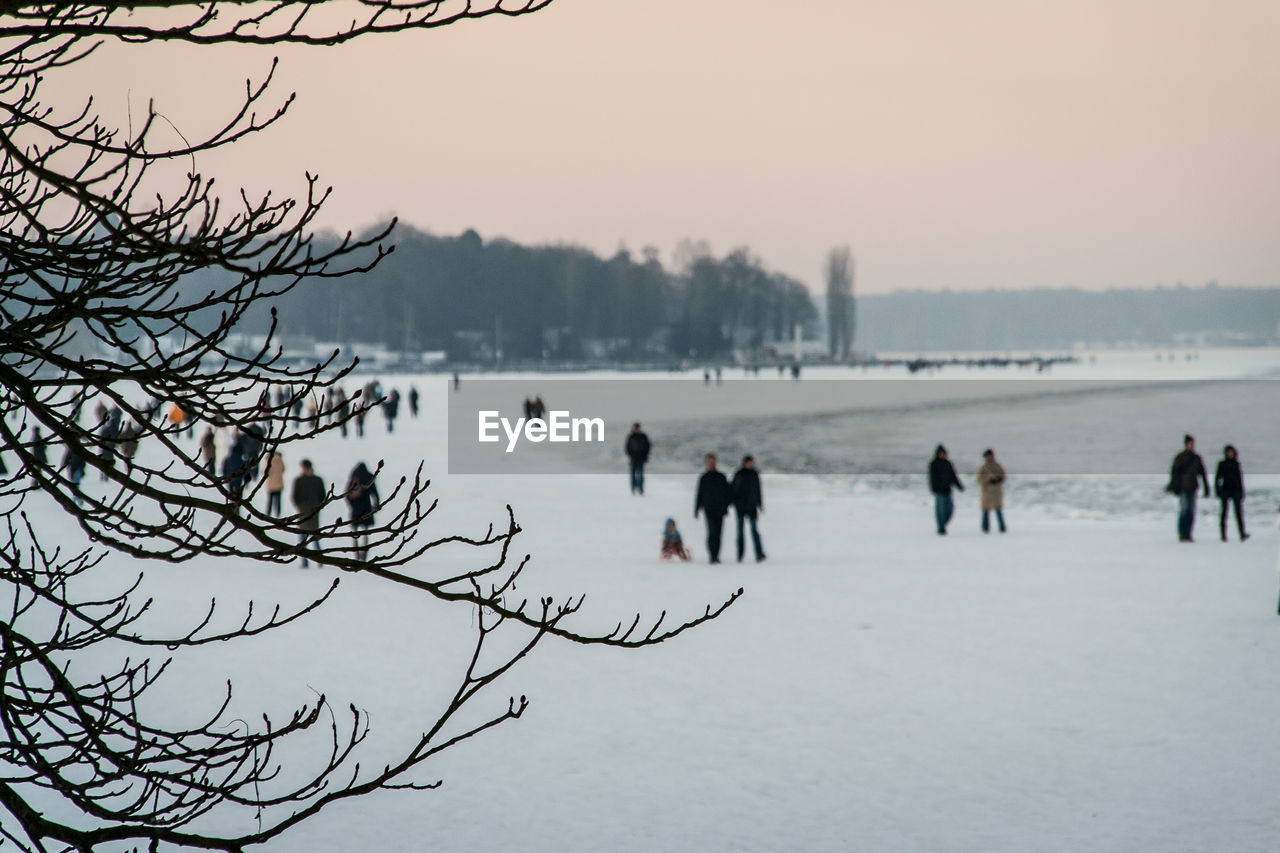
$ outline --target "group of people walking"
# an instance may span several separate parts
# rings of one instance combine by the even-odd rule
[[[948,526],[954,514],[953,489],[964,491],[964,487],[943,445],[939,444],[928,467],[929,486],[934,498],[935,521],[938,535],[946,535]],[[990,516],[994,512],[999,533],[1007,532],[1003,511],[1003,485],[1006,476],[1004,469],[996,459],[993,449],[986,449],[983,454],[983,461],[974,476],[980,488],[981,528],[983,533],[990,533]]]
[[[718,470],[716,454],[708,452],[704,458],[705,470],[698,480],[695,497],[694,518],[705,517],[709,561],[714,564],[720,563],[724,520],[731,508],[735,511],[737,523],[736,543],[738,562],[745,557],[746,531],[749,527],[753,550],[757,563],[766,559],[758,526],[758,517],[764,510],[762,488],[753,456],[746,455],[731,480]],[[629,463],[630,488],[633,495],[644,495],[644,470],[653,446],[638,422],[633,424],[624,444],[624,451]],[[673,518],[667,518],[664,523],[660,558],[664,560],[679,559],[686,561],[692,559]]]
[[[259,399],[259,409],[264,417],[272,413],[289,417],[296,423],[306,423],[313,427],[337,423],[344,438],[349,436],[349,421],[354,423],[357,438],[365,435],[365,420],[371,403],[375,400],[385,419],[388,433],[392,433],[399,414],[402,396],[398,388],[392,388],[384,393],[381,380],[373,379],[365,383],[358,395],[354,392],[349,396],[342,384],[325,390],[317,397],[314,393],[306,397],[305,392],[286,385],[276,385],[273,391],[264,388]],[[415,385],[411,385],[407,395],[411,417],[417,418],[419,411],[420,395]]]
[[[310,459],[300,461],[300,473],[293,481],[291,497],[298,518],[299,543],[302,548],[301,564],[304,568],[309,566],[307,551],[311,549],[319,550],[320,514],[329,496],[324,480],[315,471]],[[380,507],[380,498],[373,473],[362,462],[357,464],[349,476],[344,492],[355,545],[356,560],[366,560],[370,535],[375,522],[375,513]],[[268,481],[268,513],[272,504],[271,488],[276,483]],[[283,459],[277,451],[272,461],[280,460],[279,467],[283,473]],[[277,509],[279,505],[279,490],[274,495]],[[283,488],[282,477],[279,485]]]
[[[1204,498],[1210,497],[1210,485],[1203,459],[1196,453],[1194,436],[1184,435],[1184,449],[1174,457],[1166,491],[1177,496],[1179,503],[1177,529],[1180,542],[1193,542],[1193,531],[1196,513],[1196,500],[1202,482]],[[1224,447],[1223,456],[1216,467],[1213,489],[1220,502],[1219,529],[1221,541],[1228,541],[1228,509],[1233,508],[1239,540],[1243,542],[1250,537],[1245,528],[1242,504],[1245,496],[1243,475],[1236,448],[1229,444]]]
[[[707,530],[707,545],[710,563],[719,563],[724,518],[733,507],[737,518],[737,557],[740,562],[745,555],[745,530],[749,527],[757,562],[765,558],[757,525],[758,515],[764,511],[759,476],[751,456],[743,456],[742,465],[730,481],[718,469],[715,453],[705,456],[705,469],[697,484],[694,517],[704,516]],[[1184,450],[1174,458],[1167,490],[1179,498],[1178,533],[1180,542],[1192,542],[1197,496],[1203,483],[1203,497],[1211,495],[1206,465],[1195,451],[1195,439],[1188,434],[1184,439]],[[1217,466],[1212,489],[1220,501],[1219,530],[1222,542],[1228,540],[1228,513],[1233,511],[1240,542],[1248,539],[1242,506],[1245,494],[1242,471],[1235,446],[1227,445]],[[937,535],[945,535],[955,512],[953,492],[965,488],[945,447],[939,443],[927,468],[928,484],[934,499],[934,517]],[[990,534],[992,514],[1000,534],[1008,531],[1003,511],[1005,472],[992,449],[986,449],[974,476],[980,490],[980,530]],[[652,445],[638,422],[626,439],[625,451],[629,461],[632,494],[643,494],[643,473]],[[662,559],[691,559],[673,518],[668,518],[663,526]]]
[[[1196,452],[1194,436],[1185,435],[1183,450],[1174,457],[1166,491],[1178,497],[1177,533],[1180,542],[1192,543],[1197,499],[1203,485],[1203,498],[1210,498],[1210,482],[1203,460]],[[1228,541],[1228,513],[1233,512],[1240,542],[1247,540],[1243,510],[1245,493],[1242,470],[1236,448],[1229,444],[1224,447],[1223,457],[1218,463],[1213,481],[1213,493],[1220,500],[1219,529],[1221,541]],[[938,535],[945,535],[954,511],[952,489],[965,490],[943,445],[938,445],[928,469],[929,485],[935,501],[935,517]],[[1004,468],[996,461],[994,452],[988,448],[983,455],[983,464],[977,469],[976,478],[981,490],[981,529],[985,533],[990,532],[990,515],[994,512],[999,531],[1006,532],[1003,508]]]
[[[752,456],[747,455],[742,458],[741,466],[729,481],[717,467],[717,457],[713,452],[704,456],[705,472],[699,477],[695,498],[694,518],[704,514],[707,531],[707,545],[710,563],[719,564],[723,522],[731,507],[735,510],[737,525],[737,561],[742,562],[745,554],[745,527],[749,525],[756,563],[766,559],[757,525],[758,516],[764,509],[761,482]]]
[[[225,487],[237,513],[245,492],[261,477],[266,498],[265,515],[276,518],[282,517],[286,471],[284,455],[276,448],[268,453],[267,428],[261,421],[238,427],[206,426],[198,441],[196,458],[203,469]],[[347,517],[355,538],[355,558],[365,560],[380,500],[374,475],[362,461],[353,468],[342,491],[336,494],[347,502]],[[93,413],[96,422],[87,430],[98,437],[99,456],[108,466],[122,461],[127,468],[136,453],[143,429],[125,418],[122,408],[99,401]],[[332,498],[310,460],[302,460],[300,474],[294,479],[291,496],[304,553],[301,564],[309,565],[304,550],[319,547],[320,510]],[[193,437],[196,416],[189,404],[177,400],[167,406],[154,398],[142,410],[147,418],[163,419],[166,424]],[[56,470],[65,474],[75,490],[77,504],[83,501],[78,491],[87,469],[86,460],[68,445]],[[48,465],[49,439],[36,427],[29,445],[37,464]],[[274,402],[300,421],[304,410],[301,400],[290,399],[288,392],[277,387]],[[393,388],[381,404],[391,432],[400,398],[399,392]],[[339,387],[333,399],[339,405],[329,414],[350,413],[350,403]],[[416,417],[419,399],[416,388],[409,389],[410,410]],[[319,426],[321,416],[314,406],[305,410],[312,423]],[[381,396],[381,386],[372,382],[363,390],[368,394]],[[264,390],[261,402],[269,405],[271,399]],[[101,479],[109,479],[104,468]],[[78,422],[79,406],[73,415]]]

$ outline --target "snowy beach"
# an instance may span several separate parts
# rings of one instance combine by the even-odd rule
[[[726,522],[726,563],[708,566],[701,522],[692,518],[695,466],[681,474],[650,474],[643,498],[629,495],[618,435],[616,475],[446,475],[446,378],[383,377],[384,386],[422,390],[424,409],[416,420],[403,410],[392,435],[374,413],[363,440],[326,433],[306,449],[326,483],[340,485],[357,461],[386,461],[385,490],[423,458],[440,506],[423,535],[479,534],[511,505],[522,528],[512,551],[533,556],[517,597],[587,595],[575,628],[606,630],[635,616],[691,618],[743,587],[746,594],[720,618],[652,650],[620,651],[547,640],[469,713],[500,712],[510,695],[529,695],[526,716],[451,748],[415,778],[446,783],[430,792],[384,792],[327,811],[271,847],[289,851],[651,850],[1270,851],[1279,832],[1280,640],[1276,471],[1250,476],[1263,452],[1234,435],[1201,435],[1201,452],[1211,469],[1222,443],[1238,443],[1249,479],[1249,542],[1217,541],[1217,500],[1201,500],[1194,546],[1176,541],[1174,500],[1161,492],[1185,425],[1171,421],[1163,466],[1142,477],[1024,477],[1012,466],[1005,500],[1008,535],[979,532],[973,454],[955,458],[965,487],[949,537],[935,537],[923,469],[933,446],[919,447],[919,476],[779,474],[763,452],[765,563],[733,563],[733,517]],[[183,655],[166,684],[166,717],[196,716],[229,678],[236,683],[235,708],[281,714],[322,692],[340,709],[351,701],[371,713],[369,767],[391,744],[417,734],[454,687],[471,639],[466,613],[365,576],[343,575],[335,598],[319,612],[271,635]],[[169,627],[197,622],[215,596],[223,619],[234,623],[248,599],[299,603],[324,592],[337,572],[201,558],[180,565],[140,564],[113,552],[105,560],[122,581],[144,571],[144,591],[156,597],[154,624]],[[1280,356],[1268,350],[1157,364],[1150,354],[1057,368],[1062,379],[1260,379],[1275,376]],[[661,521],[674,516],[696,559],[689,564],[657,562]],[[43,495],[29,510],[41,530],[65,530],[68,545],[81,535]],[[424,574],[477,565],[493,555],[446,551]],[[1275,428],[1272,421],[1244,425],[1251,437]],[[716,447],[730,472],[735,446]],[[297,472],[298,450],[286,457],[289,481]],[[650,429],[661,448],[661,418]]]

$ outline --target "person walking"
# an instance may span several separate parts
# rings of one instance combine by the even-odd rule
[[[1224,447],[1224,458],[1218,462],[1215,474],[1215,492],[1221,503],[1220,522],[1220,535],[1223,542],[1228,541],[1227,532],[1227,521],[1229,504],[1233,506],[1239,538],[1242,542],[1248,539],[1249,535],[1245,530],[1242,505],[1245,496],[1242,472],[1236,449],[1231,444]]]
[[[366,560],[369,542],[369,530],[374,526],[374,513],[381,505],[373,473],[369,471],[365,463],[360,462],[352,472],[347,487],[347,498],[356,545],[356,556],[358,560]]]
[[[285,462],[282,454],[277,450],[272,453],[265,475],[267,496],[266,514],[278,518],[282,513],[282,493],[284,488]]]
[[[400,396],[399,390],[393,388],[381,404],[387,427],[387,432],[392,433],[394,429],[394,423],[398,415]]]
[[[232,499],[238,503],[242,494],[247,475],[243,441],[237,435],[229,450],[224,456],[222,466],[222,474]],[[233,508],[238,512],[238,505]]]
[[[299,544],[302,550],[302,567],[309,567],[309,562],[306,555],[309,545],[318,551],[319,514],[327,496],[326,488],[323,479],[316,475],[310,460],[304,458],[300,464],[301,474],[295,478],[292,487],[291,499],[299,517],[297,524],[299,531]]]
[[[74,499],[78,506],[84,502],[79,489],[86,470],[86,462],[72,446],[68,445],[65,450],[60,466],[60,470],[65,470],[73,487]]]
[[[1195,518],[1196,500],[1199,483],[1203,481],[1204,497],[1209,498],[1210,489],[1206,470],[1202,459],[1195,451],[1195,439],[1189,434],[1184,436],[1184,450],[1176,455],[1171,466],[1170,482],[1165,490],[1179,497],[1179,510],[1177,527],[1180,542],[1193,542],[1192,534]]]
[[[952,494],[952,487],[964,491],[963,486],[958,477],[953,464],[949,461],[947,452],[944,446],[940,444],[935,448],[935,455],[928,468],[930,490],[934,496],[937,531],[938,535],[945,535],[947,526],[954,513],[954,504]]]
[[[631,494],[644,495],[644,467],[649,456],[651,446],[648,436],[642,431],[640,422],[634,423],[625,443],[625,452],[629,460]]]
[[[101,450],[100,455],[104,464],[100,471],[100,479],[104,482],[110,480],[108,470],[114,467],[114,461],[117,454],[117,447],[123,414],[121,409],[117,406],[113,406],[99,431],[101,439]]]
[[[419,410],[419,392],[415,385],[411,385],[408,394],[408,399],[411,417],[417,419]]]
[[[340,386],[334,391],[334,406],[339,422],[340,431],[343,438],[348,437],[348,427],[347,422],[349,418],[350,410],[350,403],[344,389]]]
[[[139,442],[143,432],[142,426],[131,421],[123,427],[119,437],[120,443],[118,456],[123,460],[126,471],[131,471],[134,458],[138,450]]]
[[[246,425],[237,435],[237,442],[241,444],[243,461],[246,469],[244,486],[248,486],[258,475],[259,465],[265,446],[265,440],[266,432],[261,424],[252,423]]]
[[[708,453],[705,457],[705,470],[698,482],[695,505],[694,518],[697,519],[700,511],[705,514],[707,533],[707,543],[710,563],[718,565],[722,533],[723,520],[728,511],[732,496],[729,484],[723,473],[716,469],[716,454]]]
[[[1003,483],[1005,479],[1005,472],[1002,466],[996,461],[994,451],[988,448],[983,454],[983,463],[977,471],[976,479],[980,487],[980,502],[982,514],[981,527],[983,533],[990,533],[990,513],[994,510],[1000,534],[1006,532],[1005,520],[1002,513],[1003,495]]]
[[[214,429],[211,427],[207,427],[206,431],[202,437],[200,443],[200,453],[203,464],[207,472],[211,475],[215,473],[217,449]]]
[[[37,464],[42,468],[47,467],[48,463],[48,439],[43,434],[39,427],[33,427],[33,435],[30,445],[30,451]]]
[[[752,455],[743,456],[741,467],[734,474],[731,484],[737,525],[736,532],[737,560],[742,563],[745,551],[744,530],[744,520],[749,522],[754,552],[757,564],[766,559],[757,526],[757,515],[764,512],[762,490],[759,476]]]

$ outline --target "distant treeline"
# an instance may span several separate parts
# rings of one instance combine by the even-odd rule
[[[727,360],[735,350],[749,358],[769,355],[759,349],[769,342],[789,342],[798,323],[808,340],[826,339],[827,329],[803,283],[768,269],[745,248],[716,258],[704,243],[683,243],[668,264],[661,263],[656,250],[644,249],[638,257],[623,249],[608,259],[572,244],[528,247],[503,239],[484,240],[473,230],[453,237],[431,235],[402,225],[392,235],[396,250],[369,273],[343,278],[310,280],[269,304],[278,309],[280,334],[338,343],[365,341],[408,352],[446,351],[451,361],[493,363],[499,345],[505,362],[606,360],[623,361]],[[1259,345],[1279,341],[1280,290],[1210,286],[1136,290],[917,291],[857,296],[853,350],[859,354],[1063,349],[1075,346]],[[267,329],[269,318],[266,305],[238,331],[259,334]],[[191,286],[207,290],[214,282],[203,280]]]
[[[820,334],[817,310],[803,283],[767,269],[744,248],[717,259],[702,244],[685,245],[678,270],[665,269],[652,249],[635,258],[623,249],[607,260],[582,247],[563,245],[527,247],[502,239],[484,241],[474,230],[449,238],[400,227],[394,232],[395,251],[369,273],[345,278],[309,280],[272,303],[278,310],[282,335],[306,335],[322,341],[371,341],[399,350],[419,351],[444,350],[453,361],[491,361],[498,345],[507,363],[534,360],[723,358],[734,349],[751,349],[773,339],[791,339],[795,323],[805,327],[810,338]],[[265,332],[268,319],[265,308],[240,332]]]
[[[1211,286],[1193,288],[1182,286],[1149,290],[1113,290],[1093,292],[1070,289],[963,292],[916,291],[858,297],[858,321],[854,347],[859,352],[987,351],[1061,349],[1080,344],[1087,346],[1144,345],[1254,345],[1274,343],[1280,338],[1280,290]]]

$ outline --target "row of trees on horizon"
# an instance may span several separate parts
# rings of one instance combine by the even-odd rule
[[[608,259],[575,245],[524,246],[503,238],[486,240],[473,230],[442,237],[401,225],[394,234],[396,250],[370,271],[357,277],[313,280],[262,305],[238,330],[261,334],[270,326],[269,307],[277,308],[281,333],[337,342],[366,341],[409,352],[443,350],[454,363],[493,363],[499,348],[505,362],[606,360],[649,362],[666,360],[725,361],[735,354],[768,360],[771,342],[785,359],[797,324],[807,340],[825,340],[828,356],[839,361],[880,352],[1058,349],[1076,346],[1268,344],[1280,340],[1280,289],[1216,286],[1089,291],[1067,288],[1014,291],[916,291],[857,295],[855,314],[854,259],[848,246],[835,247],[822,262],[827,289],[821,312],[804,283],[766,267],[747,247],[717,257],[705,242],[683,241],[666,265],[651,246],[634,255],[623,247]]]
[[[240,330],[263,333],[269,324],[268,306],[277,308],[281,332],[331,341],[368,341],[407,351],[444,350],[453,361],[491,360],[499,346],[506,361],[586,359],[649,360],[673,356],[718,359],[735,350],[756,350],[769,341],[791,339],[797,323],[811,339],[821,334],[818,312],[805,284],[768,268],[745,247],[717,258],[705,243],[686,241],[677,251],[671,270],[661,263],[656,249],[646,248],[637,257],[623,247],[609,259],[573,245],[524,246],[505,239],[484,240],[472,229],[457,236],[439,236],[402,226],[395,231],[395,251],[368,273],[347,279],[317,279],[266,303]]]

